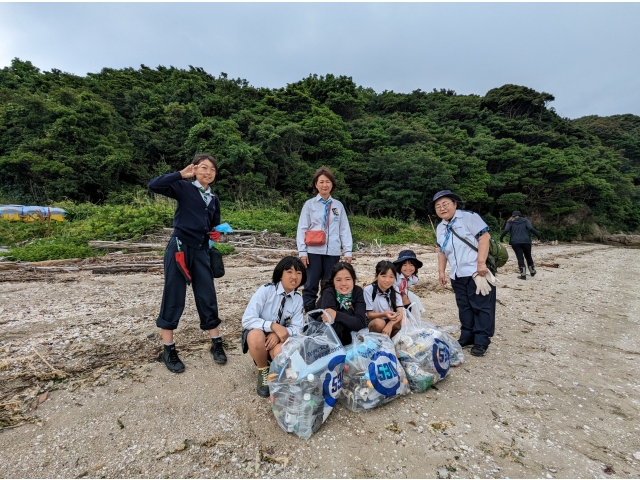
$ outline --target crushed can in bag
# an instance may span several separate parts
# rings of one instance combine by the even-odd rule
[[[398,396],[408,393],[409,389],[405,372],[396,356],[392,340],[387,335],[370,332],[366,328],[356,332],[351,333],[353,341],[347,348],[340,402],[354,412],[361,412],[388,403]]]
[[[306,326],[303,334],[289,337],[282,346],[282,350],[271,363],[268,379],[272,409],[278,424],[285,432],[294,433],[303,439],[307,439],[316,432],[327,418],[338,400],[342,387],[343,370],[346,352],[333,329],[329,324],[309,319],[309,315],[318,311],[308,312]]]
[[[445,378],[449,372],[451,366],[460,364],[464,359],[460,345],[451,336],[428,323],[415,318],[408,309],[405,309],[405,318],[401,329],[393,339],[398,357],[406,372],[411,390],[418,393],[426,391],[432,385]],[[452,362],[452,357],[456,358]]]
[[[448,333],[452,331],[459,330],[460,326],[447,326],[439,327],[427,321],[420,317],[419,316],[417,322],[425,328],[431,329],[439,331],[441,335],[440,338],[450,347],[450,358],[449,362],[451,367],[456,367],[465,362],[465,356],[462,347],[456,339]],[[413,320],[415,320],[417,316],[413,315]]]

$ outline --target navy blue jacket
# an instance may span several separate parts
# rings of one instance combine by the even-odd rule
[[[190,247],[201,250],[208,249],[209,232],[213,231],[216,226],[220,224],[220,203],[218,198],[215,194],[207,207],[198,188],[189,181],[182,179],[180,172],[176,172],[151,179],[147,187],[152,191],[177,200],[178,204],[174,216],[173,224],[174,230],[173,235],[179,238],[181,242]]]
[[[540,235],[528,220],[523,217],[516,217],[513,221],[508,221],[500,237],[500,242],[507,233],[510,233],[510,245],[519,244],[530,244],[531,242],[529,231],[539,239],[540,239]]]

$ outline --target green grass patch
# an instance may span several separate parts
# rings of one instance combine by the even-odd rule
[[[38,221],[27,223],[0,220],[0,245],[10,246],[10,255],[16,259],[26,261],[36,261],[102,255],[106,252],[89,248],[87,242],[91,240],[138,240],[141,236],[156,233],[164,227],[171,227],[176,204],[165,199],[155,200],[151,198],[138,197],[134,203],[129,205],[110,205],[98,206],[88,203],[79,204],[65,202],[54,205],[66,209],[67,214],[65,222]],[[390,218],[375,219],[362,216],[349,216],[354,244],[364,247],[376,240],[383,244],[402,244],[407,243],[434,244],[434,237],[431,227]],[[300,213],[272,207],[264,208],[253,207],[243,208],[226,204],[222,211],[222,221],[227,222],[235,229],[276,232],[289,237],[295,237]],[[226,244],[217,244],[224,256],[235,252],[234,246]]]
[[[86,245],[78,245],[61,242],[55,239],[46,239],[36,241],[20,247],[11,248],[9,255],[16,260],[31,262],[70,258],[84,258],[97,256],[105,253],[94,249]]]
[[[220,251],[223,256],[236,253],[235,247],[232,245],[222,243],[218,243],[214,246]]]
[[[382,218],[376,219],[363,216],[350,216],[349,221],[352,232],[353,239],[355,244],[362,243],[373,243],[376,239],[382,244],[400,244],[413,243],[426,245],[431,244],[435,244],[435,237],[431,226],[422,225],[415,222],[409,224],[393,218]]]

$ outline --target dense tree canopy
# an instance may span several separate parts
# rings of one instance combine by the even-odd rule
[[[461,95],[449,90],[403,94],[387,91],[380,93],[356,85],[349,76],[313,75],[279,89],[255,88],[245,80],[211,75],[200,68],[178,69],[172,67],[109,69],[82,77],[55,70],[43,73],[29,62],[16,59],[0,72],[0,194],[22,202],[56,201],[65,198],[81,201],[108,202],[144,187],[151,177],[183,167],[196,152],[209,151],[220,159],[220,177],[216,190],[223,200],[242,201],[281,198],[297,209],[309,194],[309,182],[314,169],[323,164],[336,169],[340,198],[351,212],[402,218],[425,219],[427,202],[436,191],[446,188],[459,192],[471,208],[494,220],[516,208],[545,219],[550,226],[591,221],[617,229],[634,230],[640,225],[640,116],[586,117],[573,121],[559,116],[550,105],[553,95],[512,84],[490,90],[485,96]]]

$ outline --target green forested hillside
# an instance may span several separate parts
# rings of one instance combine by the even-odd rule
[[[451,188],[468,201],[468,205],[492,224],[515,208],[542,219],[550,228],[594,222],[616,229],[637,230],[640,224],[639,117],[629,115],[604,118],[588,117],[573,121],[559,116],[549,104],[555,97],[522,86],[506,85],[490,90],[485,96],[459,95],[450,90],[402,94],[386,91],[379,93],[356,85],[349,76],[313,75],[280,89],[256,88],[244,80],[211,75],[200,68],[185,70],[167,67],[113,70],[108,68],[81,77],[54,70],[44,73],[27,61],[15,60],[0,72],[0,201],[43,203],[62,200],[125,203],[154,176],[183,167],[194,153],[205,151],[217,155],[221,166],[217,192],[224,201],[285,204],[296,210],[309,195],[309,181],[314,169],[325,163],[337,171],[340,191],[337,195],[354,214],[425,220],[427,202],[436,190]]]

